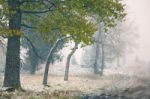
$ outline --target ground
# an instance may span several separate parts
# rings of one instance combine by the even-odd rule
[[[15,92],[10,94],[2,92],[0,97],[3,97],[2,99],[6,96],[11,97],[13,96],[14,98],[4,98],[6,99],[62,99],[64,98],[58,98],[52,97],[54,98],[49,98],[47,97],[54,96],[62,96],[66,98],[63,99],[67,99],[65,96],[78,96],[82,94],[83,95],[99,95],[103,94],[108,95],[119,95],[123,96],[130,97],[129,99],[149,99],[150,95],[150,83],[148,69],[149,69],[147,65],[143,64],[135,64],[134,66],[130,66],[130,71],[128,66],[112,69],[106,69],[105,72],[104,76],[100,77],[102,76],[87,73],[81,74],[83,75],[79,74],[70,73],[69,80],[70,81],[64,81],[63,79],[63,75],[57,75],[53,73],[55,72],[50,72],[48,80],[49,87],[45,87],[42,85],[42,81],[43,75],[40,73],[33,75],[25,74],[21,74],[21,79],[22,87],[27,91],[25,92]],[[121,99],[127,99],[125,98],[120,98]],[[68,98],[68,99],[72,99],[73,98]],[[104,99],[106,98],[102,98],[100,99]],[[120,99],[118,98],[116,98],[116,99]],[[87,99],[89,98],[84,98]],[[95,98],[98,99],[100,98]]]

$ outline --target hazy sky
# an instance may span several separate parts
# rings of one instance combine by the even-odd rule
[[[150,0],[125,0],[127,5],[128,12],[131,19],[131,21],[132,19],[137,29],[137,33],[138,33],[140,37],[138,41],[139,46],[138,55],[141,59],[148,60],[150,60]]]

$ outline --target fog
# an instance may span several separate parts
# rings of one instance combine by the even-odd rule
[[[150,10],[150,0],[122,0],[125,5],[125,10],[127,15],[122,23],[117,21],[117,25],[106,32],[104,26],[103,22],[99,23],[97,30],[93,36],[94,44],[83,47],[82,48],[80,43],[78,44],[78,48],[74,47],[74,42],[70,41],[66,43],[64,39],[62,41],[60,39],[62,37],[56,37],[57,41],[61,41],[59,43],[55,42],[45,42],[40,33],[31,33],[34,31],[24,30],[30,33],[26,35],[32,39],[21,38],[20,56],[21,60],[20,65],[20,70],[19,74],[21,74],[21,83],[24,89],[28,91],[29,90],[33,92],[29,96],[33,97],[37,95],[38,99],[42,99],[43,95],[48,95],[45,99],[49,99],[49,95],[55,96],[62,96],[66,95],[64,99],[70,95],[85,96],[80,99],[108,99],[110,96],[110,99],[149,99],[150,95],[150,58]],[[5,71],[6,55],[7,43],[7,39],[2,37],[0,40],[0,86],[3,86],[3,82]],[[24,97],[29,93],[24,93],[20,94]],[[17,96],[19,92],[15,92],[13,96]],[[97,96],[104,96],[104,98],[97,98]],[[40,98],[40,94],[46,92],[46,94],[42,94]],[[44,1],[48,3],[48,0]],[[47,83],[42,83],[45,81]],[[34,92],[39,92],[39,94]],[[115,96],[119,98],[114,98]],[[89,96],[89,98],[85,97]],[[0,98],[1,99],[1,93]]]
[[[127,13],[126,20],[129,26],[127,27],[131,27],[130,30],[131,34],[134,33],[137,37],[136,36],[135,41],[134,48],[131,50],[126,52],[126,58],[128,61],[128,63],[130,63],[129,61],[134,61],[137,56],[139,60],[145,62],[149,62],[150,60],[150,54],[149,56],[150,50],[150,18],[150,11],[149,13],[150,5],[150,1],[148,0],[124,0],[124,2],[126,5],[126,11]],[[78,62],[80,63],[81,58],[81,54],[82,54],[84,50],[80,48],[76,51],[75,55]],[[65,54],[63,55],[67,55],[70,48],[67,48],[62,51]],[[133,39],[128,39],[132,42]]]
[[[128,16],[132,21],[133,19],[133,23],[136,27],[136,31],[135,29],[136,33],[140,36],[139,37],[137,40],[138,44],[137,42],[138,47],[136,51],[137,54],[140,59],[144,61],[150,61],[150,54],[149,56],[150,50],[150,38],[149,40],[150,34],[150,27],[149,29],[150,23],[150,11],[149,13],[150,5],[150,1],[148,0],[125,0],[126,5],[127,3],[127,8]]]

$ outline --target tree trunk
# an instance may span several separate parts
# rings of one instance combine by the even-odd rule
[[[38,62],[39,60],[37,56],[33,54],[35,53],[31,52],[30,57],[29,55],[30,59],[31,66],[30,69],[30,74],[34,75],[36,72],[38,66]],[[31,49],[30,48],[30,50],[31,50]]]
[[[5,76],[4,74],[4,85],[2,86],[7,87],[8,87],[12,88],[17,89],[20,87],[21,87],[20,82],[20,37],[16,36],[12,36],[14,37],[9,37],[8,40],[7,50],[6,59]]]
[[[12,34],[13,36],[8,37],[7,47],[6,62],[5,70],[4,79],[3,87],[7,87],[15,89],[17,89],[21,87],[20,80],[20,36],[17,36],[16,30],[20,30],[21,26],[21,14],[19,8],[19,0],[8,0],[8,3],[10,12],[13,11],[14,11],[13,15],[12,13],[9,20],[9,29],[12,30]]]
[[[75,52],[78,47],[78,44],[76,42],[75,45],[71,52],[70,53],[67,58],[66,66],[65,70],[64,81],[68,81],[69,69],[70,61],[72,56]]]
[[[96,43],[96,53],[94,66],[94,72],[95,74],[99,74],[98,66],[99,54],[99,43]]]
[[[51,60],[53,56],[53,54],[55,51],[55,50],[61,41],[65,39],[63,38],[56,41],[56,42],[50,50],[48,56],[47,57],[45,69],[43,80],[43,85],[45,85],[46,87],[48,80],[48,78],[49,66],[52,60]]]
[[[48,78],[49,67],[50,61],[50,57],[49,58],[46,63],[44,75],[43,80],[43,85],[45,85],[46,87]],[[48,55],[50,56],[51,56],[52,55]]]
[[[103,76],[104,65],[105,65],[105,56],[104,57],[105,53],[104,53],[104,44],[102,43],[102,48],[101,51],[102,51],[102,59],[101,59],[101,72],[100,72],[100,76]],[[102,41],[103,42],[103,41]]]
[[[98,63],[99,59],[100,51],[99,50],[100,46],[99,42],[100,44],[101,34],[101,28],[100,30],[101,26],[99,22],[99,27],[98,34],[96,42],[96,50],[95,57],[94,70],[94,74],[99,74],[98,64],[99,65]]]

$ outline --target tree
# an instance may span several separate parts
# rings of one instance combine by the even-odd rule
[[[13,13],[12,13],[10,18],[9,19],[9,29],[11,29],[13,35],[8,37],[7,49],[6,60],[6,64],[4,78],[4,85],[2,86],[6,87],[10,87],[18,89],[21,87],[20,80],[20,35],[17,34],[18,30],[19,32],[21,28],[21,14],[18,2],[20,1],[18,0],[8,0],[8,5],[10,13],[11,12],[15,12]]]
[[[97,66],[100,71],[100,75],[104,74],[103,73],[104,66],[108,63],[112,63],[117,60],[117,66],[120,66],[120,59],[123,58],[123,64],[124,62],[124,55],[128,54],[126,52],[132,51],[136,46],[136,42],[135,40],[137,39],[138,35],[135,34],[133,30],[134,27],[130,27],[135,25],[130,25],[132,24],[134,24],[129,20],[127,20],[123,22],[118,22],[116,26],[112,28],[107,31],[104,31],[104,28],[102,24],[101,25],[101,32],[96,32],[94,36],[95,44],[96,45],[100,46],[100,48],[98,47],[99,56],[98,54],[94,55],[93,57],[92,54],[94,49],[96,53],[96,46],[93,46],[95,45],[89,46],[93,49],[85,48],[86,49],[85,54],[89,57],[87,58],[86,56],[84,60],[82,60],[86,63],[84,64],[87,65],[89,64],[88,61],[91,61],[89,62],[93,64],[89,67],[92,67],[94,65],[93,61],[97,60],[98,65]],[[100,59],[95,58],[95,57],[96,55],[100,57],[98,58]],[[101,36],[99,36],[99,33],[101,33]],[[92,59],[87,59],[90,57]],[[89,56],[87,55],[89,52]],[[131,40],[132,38],[132,42]],[[82,54],[84,55],[84,53]],[[84,56],[82,57],[84,58]]]
[[[50,8],[46,6],[45,2],[43,0],[41,1],[23,0],[10,0],[6,1],[4,0],[0,0],[0,5],[2,6],[1,11],[3,14],[0,21],[1,25],[1,32],[2,36],[6,36],[8,39],[7,47],[6,62],[5,73],[4,78],[4,82],[3,86],[6,87],[10,87],[14,89],[20,89],[21,86],[20,81],[20,40],[22,32],[21,31],[21,26],[29,28],[31,27],[23,23],[22,25],[23,19],[22,21],[23,14],[36,14],[45,13],[51,10]],[[7,28],[7,21],[9,22],[9,26]],[[49,10],[46,11],[43,11],[44,8]],[[40,9],[42,9],[42,11],[37,11]],[[38,9],[37,7],[38,4]],[[32,8],[32,12],[31,10]]]
[[[83,42],[83,44],[91,44],[92,42],[92,35],[94,31],[95,31],[94,26],[87,18],[95,14],[101,16],[102,21],[104,22],[106,27],[112,26],[115,22],[115,20],[121,20],[124,16],[125,15],[124,11],[124,7],[120,1],[118,0],[85,0],[87,1],[80,0],[76,1],[72,0],[50,0],[52,1],[44,0],[10,0],[6,1],[4,0],[0,0],[0,5],[2,5],[1,13],[2,12],[4,13],[3,17],[1,21],[1,31],[2,35],[7,37],[8,39],[7,49],[6,62],[5,74],[4,81],[4,87],[11,87],[15,89],[17,89],[21,87],[20,80],[20,40],[22,33],[23,35],[23,30],[21,30],[21,27],[31,28],[35,28],[35,30],[38,30],[36,26],[37,26],[37,22],[34,18],[38,16],[39,17],[35,19],[40,19],[40,15],[39,14],[49,13],[48,15],[52,18],[51,21],[44,21],[45,23],[46,28],[44,28],[46,32],[42,33],[47,40],[50,37],[54,40],[56,41],[55,35],[49,31],[51,31],[57,28],[62,31],[61,32],[61,36],[68,35],[74,35],[72,39],[76,42]],[[69,24],[69,22],[72,22],[77,20],[79,20],[81,24],[79,27],[78,21],[73,24]],[[29,21],[25,20],[24,22],[24,16],[27,15],[29,20]],[[8,21],[9,23],[9,28],[6,28],[7,24]],[[85,31],[80,30],[80,27],[85,29],[83,30]],[[33,26],[29,26],[31,22]],[[6,19],[7,20],[3,21],[2,20]],[[69,25],[73,25],[69,27],[68,28]],[[78,27],[79,29],[76,28]]]
[[[92,38],[94,31],[93,23],[89,21],[91,16],[92,17],[95,13],[97,15],[95,16],[100,16],[101,18],[100,22],[101,21],[105,23],[106,28],[115,26],[115,21],[117,20],[121,20],[125,15],[125,13],[123,13],[123,5],[117,1],[117,0],[113,2],[109,1],[94,1],[89,1],[91,0],[84,2],[86,1],[70,1],[66,0],[62,2],[65,2],[57,9],[62,9],[64,10],[59,10],[54,13],[48,15],[46,17],[42,22],[43,22],[40,26],[41,31],[45,36],[45,34],[49,35],[50,33],[51,37],[52,37],[57,40],[57,37],[53,36],[52,35],[52,30],[59,31],[59,35],[62,36],[68,36],[66,35],[73,36],[68,40],[72,40],[77,43],[81,43],[85,45],[89,45],[89,44],[93,43]],[[99,7],[100,5],[96,5],[96,2],[100,4],[102,3],[107,4],[111,7],[110,10],[107,6],[108,9],[106,11],[106,4],[105,7],[102,5],[104,7]],[[83,8],[83,5],[85,5],[85,8]],[[112,10],[114,10],[114,13],[112,13]],[[110,3],[114,4],[113,5],[109,4]],[[114,6],[114,5],[118,5],[116,6]],[[47,64],[46,67],[48,67]],[[47,68],[46,71],[48,71]],[[75,6],[70,6],[73,5]],[[49,20],[52,19],[54,20]],[[58,22],[60,23],[55,23]],[[69,11],[68,9],[69,7]],[[53,14],[53,16],[51,15]],[[79,25],[80,23],[80,27]],[[113,9],[114,8],[116,9]],[[102,13],[99,13],[100,12]]]
[[[51,37],[53,37],[54,45],[57,45],[57,41],[58,42],[62,40],[66,40],[62,38],[67,38],[66,41],[66,43],[70,41],[79,42],[79,43],[83,42],[83,44],[91,44],[92,42],[92,34],[95,32],[93,32],[95,29],[94,24],[90,23],[92,22],[87,22],[87,20],[84,16],[77,13],[71,13],[74,12],[70,10],[66,12],[64,12],[62,11],[54,13],[54,15],[53,16],[49,15],[47,15],[45,19],[43,19],[41,24],[39,24],[39,27],[42,27],[39,31],[44,34],[43,37],[46,33],[48,36],[50,31],[51,33]],[[48,55],[47,61],[46,63],[44,76],[43,80],[43,84],[46,85],[47,85],[47,79],[49,68],[50,60],[52,56],[51,51],[50,52]],[[64,13],[68,13],[66,14],[64,16]],[[59,23],[54,23],[56,22],[61,22]],[[53,21],[51,20],[52,18],[53,20]],[[71,56],[69,58],[71,58],[72,54]],[[80,24],[81,26],[78,25]],[[59,35],[59,39],[58,37]],[[70,63],[70,59],[69,60]],[[60,17],[57,17],[58,16]],[[55,49],[55,46],[54,47]]]

